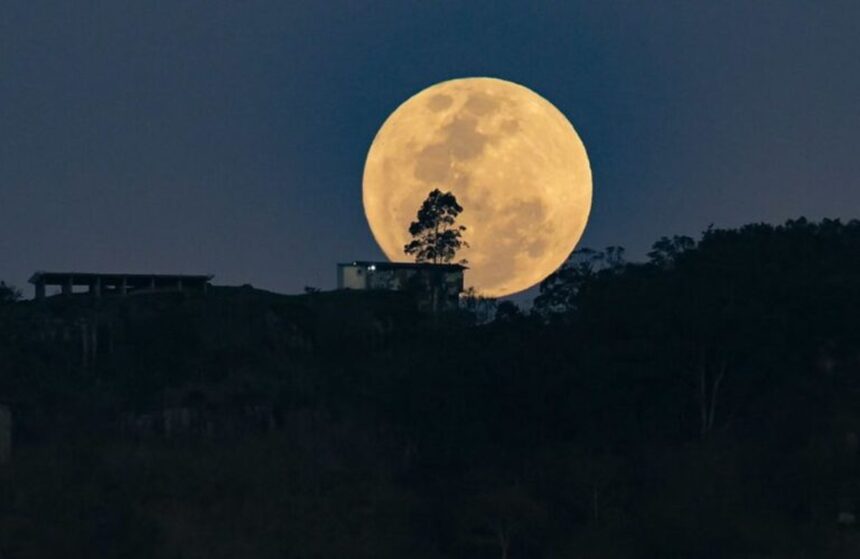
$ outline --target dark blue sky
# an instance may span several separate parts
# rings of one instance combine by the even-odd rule
[[[574,123],[589,152],[594,175],[594,206],[583,244],[598,248],[617,243],[639,258],[660,234],[696,234],[711,224],[727,226],[797,217],[860,217],[860,157],[856,137],[860,129],[860,1],[825,1],[523,2],[282,2],[232,1],[50,2],[6,0],[0,11],[0,277],[22,286],[34,269],[155,272],[212,272],[218,281],[296,293],[306,285],[334,287],[336,261],[382,258],[365,221],[361,203],[361,176],[367,149],[382,121],[406,98],[434,82],[465,76],[494,76],[524,84],[550,100]]]

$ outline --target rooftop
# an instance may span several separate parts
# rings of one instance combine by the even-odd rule
[[[372,266],[379,270],[407,269],[420,270],[440,270],[455,271],[468,269],[465,265],[448,263],[442,264],[407,262],[388,262],[360,261],[354,261],[347,263],[339,263],[338,266],[343,267],[353,266],[367,268]]]
[[[36,271],[29,280],[29,283],[58,284],[64,284],[70,281],[75,285],[88,285],[92,280],[99,279],[106,282],[118,282],[125,280],[130,283],[155,281],[160,282],[167,282],[186,281],[191,283],[198,282],[207,282],[213,279],[214,275],[208,274],[204,275],[172,274],[137,274],[115,273],[73,272],[58,272]]]

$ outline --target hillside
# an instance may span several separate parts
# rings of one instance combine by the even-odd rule
[[[401,294],[337,292],[286,297],[245,287],[215,289],[207,295],[143,295],[121,299],[58,298],[0,306],[0,395],[14,412],[13,459],[0,468],[0,557],[416,557],[761,558],[854,557],[860,550],[856,517],[860,503],[860,327],[860,222],[795,220],[779,226],[755,224],[734,230],[708,230],[697,240],[676,237],[658,240],[647,262],[625,263],[619,250],[581,252],[545,283],[531,313],[501,306],[494,322],[479,325],[467,312],[435,317],[422,314]]]

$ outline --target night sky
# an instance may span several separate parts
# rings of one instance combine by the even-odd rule
[[[409,96],[438,81],[467,76],[492,76],[520,83],[545,96],[571,120],[588,149],[594,176],[594,207],[582,246],[623,245],[635,260],[661,235],[697,234],[711,224],[730,227],[756,221],[778,222],[795,217],[860,217],[860,158],[856,137],[860,129],[860,5],[858,1],[616,2],[428,2],[400,3],[243,1],[49,2],[7,0],[0,5],[0,277],[32,293],[25,281],[34,270],[214,273],[217,283],[252,285],[283,292],[300,292],[305,285],[334,288],[336,261],[383,258],[366,225],[361,202],[361,178],[366,152],[384,118]]]

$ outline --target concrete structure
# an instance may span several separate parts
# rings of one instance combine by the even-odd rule
[[[406,291],[416,294],[421,305],[434,310],[446,310],[458,308],[459,297],[463,290],[463,277],[466,267],[458,264],[440,264],[355,261],[357,262],[338,264],[337,289]]]
[[[110,274],[67,272],[44,272],[40,271],[33,274],[29,282],[35,286],[35,299],[44,299],[47,286],[59,286],[63,295],[71,295],[76,287],[86,287],[90,295],[97,298],[103,295],[119,295],[124,296],[131,293],[173,291],[188,291],[205,292],[214,276],[210,275],[171,275],[139,274]]]

